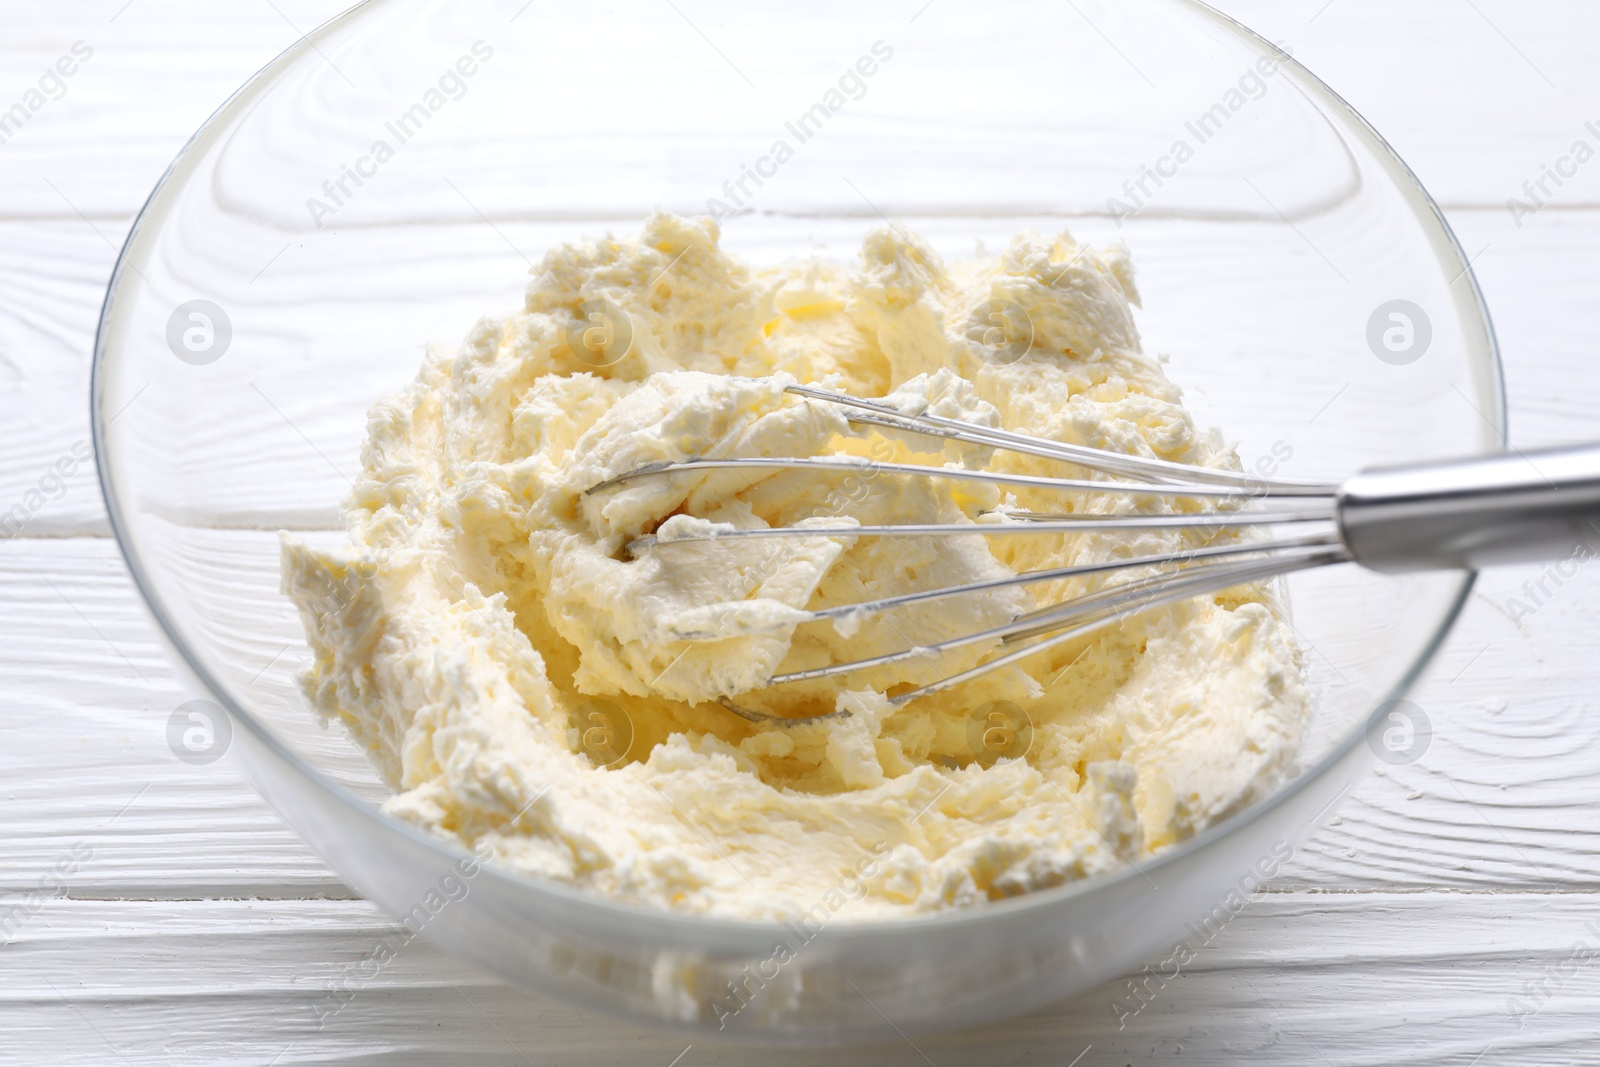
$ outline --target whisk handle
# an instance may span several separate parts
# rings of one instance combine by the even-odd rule
[[[1583,547],[1600,555],[1600,444],[1549,450],[1511,453],[1430,464],[1368,470],[1348,480],[1339,492],[1338,515],[1341,537],[1352,558],[1373,570],[1389,572],[1481,567],[1498,564],[1566,559]]]

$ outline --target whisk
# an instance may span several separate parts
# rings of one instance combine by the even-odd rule
[[[1266,536],[1172,552],[1033,571],[981,582],[926,590],[815,610],[804,621],[859,617],[964,594],[1140,568],[1157,568],[1157,572],[1020,615],[1001,625],[932,644],[771,677],[768,686],[841,675],[982,643],[999,643],[999,654],[961,672],[889,698],[896,706],[947,689],[1143,612],[1193,597],[1308,569],[1350,561],[1387,574],[1561,558],[1600,530],[1600,444],[1363,471],[1340,484],[1269,479],[1048,440],[807,386],[791,384],[786,391],[809,400],[841,406],[851,423],[1057,460],[1116,479],[1055,478],[955,467],[879,462],[852,456],[696,458],[643,465],[588,488],[590,495],[640,480],[722,469],[866,472],[982,482],[1005,486],[1216,500],[1224,510],[1160,515],[1063,514],[999,508],[973,523],[860,525],[719,529],[670,537],[646,536],[630,542],[631,553],[670,551],[673,545],[718,540],[842,535],[856,537],[999,536],[1141,530],[1262,531]],[[810,722],[844,713],[789,719],[746,711],[724,699],[724,707],[759,721]]]

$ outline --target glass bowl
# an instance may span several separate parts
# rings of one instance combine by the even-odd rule
[[[724,245],[760,265],[804,255],[851,257],[866,231],[892,217],[955,258],[1028,227],[1129,244],[1139,272],[1145,347],[1163,354],[1201,424],[1221,426],[1248,468],[1293,478],[1337,479],[1370,465],[1500,449],[1504,407],[1492,330],[1469,266],[1435,205],[1378,134],[1293,59],[1222,15],[1189,0],[1048,3],[942,0],[885,13],[842,0],[763,8],[634,0],[554,7],[456,0],[371,0],[308,35],[252,79],[196,133],[152,194],[122,252],[104,306],[94,357],[93,408],[100,475],[113,526],[135,581],[176,657],[224,710],[236,750],[262,792],[350,884],[435,942],[499,975],[591,1008],[698,1033],[718,1030],[766,1042],[827,1043],[964,1026],[1027,1010],[1132,969],[1259,883],[1382,747],[1365,739],[1437,647],[1472,581],[1467,573],[1382,577],[1349,565],[1291,577],[1288,594],[1318,703],[1297,776],[1273,796],[1138,868],[1021,898],[907,921],[829,925],[772,979],[752,980],[785,929],[642,910],[495,869],[378,812],[389,791],[351,739],[322,725],[301,699],[294,677],[309,658],[293,606],[278,593],[278,529],[334,539],[371,404],[413,378],[430,338],[454,343],[480,314],[518,307],[529,267],[553,244],[611,231],[632,236],[650,210],[723,214]],[[751,1006],[718,1023],[730,980],[750,990]]]

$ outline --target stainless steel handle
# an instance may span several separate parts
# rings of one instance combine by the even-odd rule
[[[1551,450],[1490,456],[1441,463],[1371,470],[1349,479],[1339,492],[1338,513],[1341,536],[1352,559],[1372,569],[1390,573],[1443,568],[1480,568],[1488,565],[1558,559],[1572,555],[1579,544],[1600,545],[1600,444]]]

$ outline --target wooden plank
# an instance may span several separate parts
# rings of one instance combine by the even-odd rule
[[[0,753],[0,793],[8,810],[8,832],[0,842],[0,891],[20,891],[80,837],[96,849],[96,860],[80,874],[82,890],[97,896],[227,896],[344,895],[336,877],[301,845],[226,763],[194,768],[175,759],[165,739],[166,719],[188,695],[176,687],[147,621],[106,539],[24,539],[0,545],[0,593],[12,610],[0,618],[0,674],[9,680],[0,698],[0,727],[12,741]],[[1600,569],[1583,569],[1519,627],[1508,620],[1505,604],[1538,569],[1511,569],[1486,578],[1447,650],[1413,698],[1433,721],[1434,740],[1417,764],[1388,768],[1361,783],[1284,874],[1283,885],[1299,887],[1599,888],[1600,844],[1590,832],[1600,805],[1590,788],[1593,746],[1600,723],[1592,693],[1600,692],[1600,661],[1561,653],[1568,635],[1600,627]],[[303,728],[314,738],[320,730],[306,712]]]
[[[223,417],[205,446],[168,459],[203,470],[228,470],[204,501],[221,522],[255,521],[278,511],[287,525],[334,524],[333,506],[347,488],[362,434],[366,402],[398,387],[414,373],[424,340],[453,342],[483,311],[516,307],[526,266],[492,231],[479,227],[459,227],[459,252],[447,266],[421,264],[403,241],[390,250],[384,285],[362,299],[359,310],[309,295],[336,284],[347,264],[331,251],[323,269],[286,284],[306,302],[293,321],[326,325],[318,337],[270,335],[240,344],[239,363],[215,370],[230,391],[215,409]],[[1337,474],[1381,457],[1350,456],[1317,437],[1384,401],[1382,376],[1367,374],[1358,336],[1335,306],[1314,329],[1265,300],[1258,313],[1249,309],[1252,275],[1230,272],[1209,285],[1192,284],[1198,264],[1232,260],[1240,272],[1257,263],[1263,284],[1291,285],[1252,226],[1152,223],[1147,244],[1133,249],[1148,289],[1143,323],[1150,348],[1173,355],[1175,377],[1191,386],[1190,397],[1250,454],[1265,454],[1285,410],[1299,412],[1308,425],[1296,446],[1303,457],[1324,454],[1315,473]],[[9,447],[0,456],[0,513],[25,500],[54,464],[88,439],[87,360],[112,250],[86,222],[74,221],[0,223],[0,285],[16,296],[0,306],[0,390],[28,401],[8,406]],[[1600,212],[1541,216],[1519,232],[1500,212],[1456,212],[1454,220],[1495,312],[1505,353],[1518,442],[1527,446],[1593,435],[1586,413],[1600,403],[1600,380],[1585,372],[1593,361],[1587,311],[1600,269],[1590,252],[1600,231]],[[30,517],[26,534],[53,537],[106,531],[91,471],[84,467]],[[865,220],[796,220],[740,252],[766,262],[821,243],[829,255],[852,257]],[[964,255],[995,220],[913,219],[945,252]],[[565,231],[558,227],[509,223],[501,228],[532,258]],[[1297,360],[1295,373],[1230,373],[1228,394],[1204,387],[1218,366],[1280,365]],[[330,388],[329,375],[343,383],[355,367],[348,358],[327,359],[323,353],[365,347],[361,387]],[[1350,358],[1335,364],[1312,354],[1328,335],[1348,335]],[[184,405],[183,393],[154,392],[136,402]],[[1302,248],[1307,285],[1326,266]],[[393,345],[365,336],[372,323],[382,323]],[[991,249],[1019,222],[1003,219]],[[189,405],[171,413],[189,420],[205,416]],[[616,220],[612,229],[632,233],[638,220]],[[1269,422],[1253,425],[1250,411],[1270,412]],[[1336,395],[1337,403],[1325,420],[1317,412]],[[1452,396],[1466,420],[1477,418]]]
[[[1590,5],[1570,4],[1526,18],[1509,0],[1487,0],[1475,5],[1413,4],[1397,10],[1379,0],[1279,3],[1268,0],[1230,0],[1222,9],[1285,44],[1375,123],[1438,196],[1449,205],[1503,208],[1505,201],[1582,136],[1600,98],[1600,78],[1585,49],[1600,30],[1600,14]],[[0,211],[11,217],[120,218],[136,208],[183,141],[234,88],[299,35],[342,8],[338,0],[316,0],[199,12],[179,0],[142,0],[126,10],[109,0],[91,5],[59,7],[12,2],[6,41],[0,43],[0,84],[17,97],[77,39],[97,49],[60,100],[51,100],[4,149],[7,165],[0,173]],[[937,5],[918,18],[862,17],[866,41],[889,32],[913,55],[917,46],[960,32],[973,48],[996,48],[995,65],[1003,69],[1007,35],[973,35],[970,28],[946,25]],[[756,29],[761,16],[702,0],[692,6],[692,19],[747,47],[740,59],[757,71],[784,67]],[[549,40],[557,14],[537,9],[510,23],[521,4],[507,1],[485,18],[486,33],[514,46],[534,48]],[[664,33],[683,33],[682,60],[691,73],[729,74],[719,56],[675,22]],[[1600,204],[1600,168],[1587,168],[1558,192],[1557,209]],[[1110,26],[1114,45],[1137,57],[1137,34],[1094,6],[1088,11]],[[1083,27],[1087,57],[1098,59],[1104,46]]]
[[[1490,1047],[1485,1063],[1592,1064],[1596,1048],[1591,1015],[1600,1002],[1600,966],[1572,952],[1600,947],[1587,895],[1431,893],[1266,893],[1255,899],[1175,978],[1150,986],[1142,1007],[1119,981],[1025,1017],[957,1034],[826,1053],[841,1064],[1026,1064],[1107,1067],[1180,1054],[1187,1064],[1287,1064],[1467,1063]],[[748,1063],[755,1052],[706,1037],[682,1038],[615,1022],[502,985],[422,941],[413,941],[319,1026],[318,1010],[344,969],[359,965],[394,929],[365,902],[106,902],[53,898],[43,902],[0,958],[0,1014],[13,1021],[0,1062],[33,1063],[47,1051],[51,1063],[366,1062],[566,1063],[581,1060],[663,1067],[692,1045],[682,1064]],[[765,1050],[760,1059],[775,1066],[818,1062],[816,1051]]]
[[[1592,291],[1595,267],[1582,252],[1590,237],[1583,229],[1544,225],[1486,253],[1478,263],[1492,298],[1497,292],[1521,292],[1535,309],[1523,310],[1523,301],[1505,299],[1511,311],[1502,317],[1502,332],[1506,334],[1513,404],[1534,413],[1519,438],[1529,444],[1580,437],[1588,431],[1585,412],[1594,402],[1595,377],[1583,372],[1590,358],[1588,334],[1580,312]],[[8,305],[0,313],[4,337],[27,329],[46,339],[22,348],[22,381],[28,382],[30,401],[21,423],[38,429],[37,444],[7,451],[0,461],[0,481],[15,500],[56,450],[64,450],[87,432],[82,395],[85,362],[47,343],[54,330],[65,336],[75,329],[84,345],[95,305],[91,271],[74,269],[66,251],[85,261],[95,255],[109,255],[91,231],[79,224],[12,224],[6,228],[32,240],[0,242],[8,282],[28,283],[30,262],[67,263],[46,289],[52,292],[71,289],[74,298],[53,304],[42,298]],[[1360,876],[1378,881],[1393,876],[1397,867],[1425,884],[1435,863],[1465,863],[1435,839],[1413,834],[1398,845],[1387,843],[1385,819],[1408,820],[1421,814],[1416,804],[1390,799],[1387,808],[1373,814],[1374,826],[1351,823],[1337,848],[1363,855],[1381,849],[1377,870]],[[28,534],[104,530],[94,487],[86,470],[70,483],[69,495],[43,512]],[[1514,642],[1526,640],[1511,626],[1471,669],[1498,671],[1500,683],[1479,699],[1488,703],[1504,698],[1512,679],[1527,675],[1529,659]],[[119,589],[115,610],[126,624],[140,671],[160,672],[162,661],[127,590]],[[111,578],[118,566],[109,546],[68,548],[61,567],[73,583],[93,574]],[[289,427],[258,422],[264,455],[293,456],[296,463],[321,463]],[[28,651],[18,666],[29,673],[48,663],[56,672],[40,675],[38,693],[45,694],[84,661],[76,648],[68,658]],[[83,643],[99,642],[91,630],[34,574],[31,595],[63,625],[77,627]],[[1495,876],[1496,870],[1519,866],[1518,856],[1481,825],[1471,832],[1484,838],[1476,844],[1499,865],[1486,872],[1458,875],[1471,880]],[[181,837],[174,851],[158,855],[155,871],[118,874],[146,887],[170,876],[184,850]],[[1578,693],[1595,691],[1581,670],[1545,691],[1570,695],[1543,698],[1546,704],[1570,708]],[[1512,596],[1536,570],[1491,577],[1497,604]],[[211,873],[207,884],[262,887],[277,875]],[[240,856],[269,855],[293,839],[274,829],[271,817],[258,808],[264,833],[280,835],[264,854],[260,843],[241,847]],[[284,875],[290,883],[305,879],[314,892],[335,892],[332,878],[311,860],[315,873],[297,871]],[[92,657],[116,676],[138,681],[119,655],[103,647]],[[1562,879],[1584,877],[1585,854],[1555,864]],[[117,681],[94,697],[102,711],[126,699]],[[1532,833],[1555,834],[1551,843],[1564,851],[1560,837],[1571,825],[1558,821],[1553,828],[1529,828]],[[1542,636],[1556,649],[1571,630],[1564,624]],[[235,782],[233,799],[214,803],[259,804]],[[1457,639],[1468,656],[1491,640]],[[151,741],[159,741],[157,714],[146,723]],[[1469,235],[1495,241],[1502,236],[1492,229]],[[40,752],[51,743],[47,732],[36,734]],[[53,564],[40,559],[39,573],[50,577]],[[62,792],[71,795],[79,784],[69,777]],[[95,795],[96,804],[117,803],[117,797]],[[81,813],[53,808],[55,817],[75,817]],[[1498,625],[1492,612],[1482,616],[1484,625]],[[1563,602],[1577,606],[1582,597],[1568,594]],[[177,701],[168,693],[168,711]],[[330,500],[339,488],[330,484]]]
[[[1215,6],[1268,38],[1289,42],[1300,60],[1368,119],[1446,207],[1480,206],[1505,212],[1505,202],[1584,137],[1596,149],[1600,141],[1585,125],[1600,117],[1600,74],[1588,54],[1600,25],[1600,8],[1578,3],[1520,6],[1512,0],[1476,0],[1472,3],[1389,3],[1384,0],[1220,0]],[[1553,184],[1555,212],[1600,203],[1600,168],[1589,167],[1559,190]]]
[[[0,281],[13,296],[0,311],[0,395],[30,394],[30,401],[7,412],[9,446],[0,460],[0,509],[14,506],[45,481],[55,495],[49,469],[88,437],[84,400],[86,360],[105,279],[133,208],[215,99],[295,35],[336,11],[337,4],[307,2],[247,13],[201,14],[162,0],[145,0],[103,26],[84,11],[14,4],[18,31],[0,43],[0,69],[21,78],[93,27],[111,36],[69,92],[6,146],[0,173],[0,215],[12,210],[54,221],[0,228]],[[1511,164],[1535,174],[1537,156],[1506,151],[1509,134],[1541,129],[1534,147],[1560,146],[1590,94],[1588,65],[1568,62],[1595,11],[1573,6],[1556,18],[1526,21],[1509,44],[1481,16],[1463,9],[1444,19],[1421,7],[1381,15],[1393,32],[1374,38],[1368,30],[1377,12],[1370,0],[1339,0],[1310,23],[1307,11],[1253,0],[1240,0],[1226,10],[1267,33],[1306,39],[1300,55],[1339,84],[1387,130],[1391,108],[1394,123],[1452,144],[1438,168],[1441,175],[1479,177]],[[1598,224],[1577,188],[1565,191],[1553,209],[1516,227],[1497,199],[1522,179],[1499,175],[1476,194],[1454,199],[1489,207],[1452,216],[1477,263],[1512,360],[1512,401],[1526,416],[1523,443],[1582,437],[1592,397],[1571,395],[1587,383],[1590,338],[1582,325],[1598,269],[1589,253]],[[221,443],[260,460],[260,474],[286,472],[330,501],[342,490],[341,476],[305,448],[300,429],[332,455],[353,455],[361,424],[351,414],[300,410],[290,399],[292,426],[265,404]],[[451,341],[481,311],[513,303],[521,268],[493,235],[477,227],[462,230],[462,255],[447,272],[459,290],[454,312],[417,329],[406,350],[414,354],[428,336]],[[29,534],[52,536],[105,532],[93,483],[82,470],[59,500],[50,500],[30,518]],[[1568,96],[1553,107],[1539,95],[1548,89],[1526,66],[1512,79],[1479,77],[1479,69],[1511,70],[1518,47],[1542,65],[1558,69]],[[52,159],[88,189],[122,191],[103,203],[69,206],[42,184]],[[1219,345],[1163,327],[1193,310],[1156,301],[1147,316],[1160,342],[1173,333],[1189,345],[1173,345],[1180,360]],[[510,224],[518,246],[535,258],[551,238],[547,229]],[[372,312],[404,321],[409,302],[403,268],[391,302]],[[137,144],[151,145],[125,182],[113,163]],[[1400,91],[1413,76],[1457,91],[1425,95]],[[1309,411],[1323,403],[1318,380],[1278,387],[1304,390]],[[957,220],[943,238],[949,247],[966,247],[973,237]],[[175,53],[164,44],[178,20],[193,47]],[[374,396],[410,373],[407,359],[396,359],[400,371],[373,385]],[[1503,4],[1484,3],[1480,10],[1499,25],[1509,13]],[[1538,359],[1537,378],[1518,376],[1521,358]],[[1402,138],[1395,139],[1428,181],[1433,179]],[[55,198],[46,206],[21,210],[34,194]],[[1202,245],[1190,254],[1226,255],[1227,248]],[[93,144],[93,166],[71,154]],[[1383,50],[1404,47],[1404,63]],[[303,519],[304,505],[283,505]]]
[[[3,5],[6,33],[0,43],[0,107],[10,108],[78,40],[95,52],[68,81],[64,95],[47,101],[0,149],[0,214],[78,220],[80,216],[115,221],[131,217],[186,139],[242,82],[301,35],[347,6],[337,0],[277,0],[271,5],[196,5],[168,0],[96,0],[92,3],[57,5],[10,0]]]
[[[31,885],[63,849],[82,839],[95,850],[95,861],[82,872],[82,887],[95,895],[215,896],[349,896],[349,891],[225,762],[196,767],[178,760],[166,744],[166,723],[178,704],[195,695],[181,690],[109,539],[92,539],[20,539],[0,546],[0,597],[9,607],[0,626],[0,676],[6,679],[0,715],[8,742],[0,752],[0,791],[7,829],[0,851],[0,893]]]

